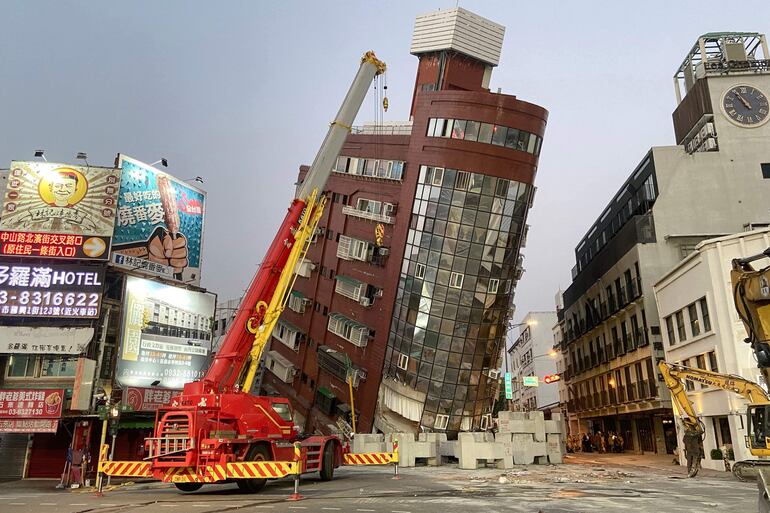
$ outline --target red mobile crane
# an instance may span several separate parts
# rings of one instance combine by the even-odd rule
[[[182,394],[174,398],[171,408],[158,412],[153,436],[145,441],[148,456],[144,462],[107,462],[99,466],[106,475],[151,477],[173,483],[182,491],[195,491],[205,483],[236,481],[242,491],[255,493],[264,486],[267,478],[283,477],[295,471],[298,464],[300,473],[319,472],[323,480],[331,480],[335,468],[343,464],[341,441],[336,436],[312,436],[300,440],[292,419],[292,411],[288,399],[252,395],[250,391],[262,352],[287,301],[297,274],[296,269],[304,257],[323,211],[325,200],[322,192],[371,82],[387,68],[371,51],[363,56],[357,74],[313,162],[240,306],[233,322],[204,379],[185,384]]]

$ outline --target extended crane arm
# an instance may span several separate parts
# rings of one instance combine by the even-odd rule
[[[758,384],[739,376],[719,374],[715,372],[678,365],[661,361],[659,364],[659,368],[664,377],[665,382],[678,406],[686,415],[685,423],[692,427],[698,426],[699,422],[692,403],[685,392],[684,381],[687,380],[733,392],[744,397],[751,405],[764,404],[770,404],[770,397]]]
[[[323,210],[324,202],[321,195],[360,107],[374,78],[385,71],[385,64],[378,60],[373,52],[367,52],[362,58],[359,70],[322,144],[265,257],[246,294],[213,362],[203,380],[185,385],[185,394],[217,393],[231,391],[242,377],[245,365],[251,361],[244,384],[250,386],[254,371],[265,342],[279,316],[296,272],[296,266],[304,253],[309,230],[314,229]],[[315,220],[315,224],[307,222],[308,218]],[[298,239],[299,233],[305,236]]]

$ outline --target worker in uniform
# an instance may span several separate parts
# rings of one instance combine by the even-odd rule
[[[701,460],[704,456],[703,441],[702,437],[703,431],[699,429],[687,429],[684,434],[683,438],[685,454],[687,463],[688,477],[695,477],[700,469],[701,467]]]

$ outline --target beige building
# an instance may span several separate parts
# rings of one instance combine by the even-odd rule
[[[697,245],[695,251],[664,275],[654,286],[660,322],[663,332],[666,361],[730,375],[738,375],[756,382],[762,382],[761,375],[749,344],[743,343],[747,335],[742,323],[738,318],[733,301],[730,274],[732,259],[760,253],[770,247],[770,230],[762,229],[708,240]],[[753,458],[743,443],[746,432],[746,401],[736,394],[715,388],[687,382],[687,393],[706,429],[704,467],[719,470],[724,470],[722,459],[711,459],[711,450],[719,448],[732,449],[734,461]],[[683,433],[682,422],[676,421],[680,448]],[[769,263],[765,260],[755,263],[760,267]],[[675,409],[678,418],[683,413]],[[684,454],[680,456],[684,465]]]

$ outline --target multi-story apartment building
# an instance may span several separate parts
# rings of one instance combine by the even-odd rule
[[[557,374],[557,354],[553,348],[553,327],[557,320],[555,312],[530,312],[525,315],[518,336],[508,349],[508,360],[512,379],[513,397],[511,404],[514,411],[550,410],[559,405],[558,386],[556,382],[548,383],[543,382],[545,377]],[[526,386],[524,377],[532,377],[537,378],[538,386]]]
[[[709,240],[698,244],[693,252],[662,277],[654,286],[667,361],[730,375],[738,375],[762,384],[763,378],[750,345],[744,342],[747,335],[743,324],[737,317],[730,278],[732,259],[761,253],[770,247],[770,230],[762,229]],[[747,401],[737,394],[697,383],[685,382],[685,389],[705,429],[703,467],[724,470],[722,458],[712,459],[711,450],[726,448],[731,460],[753,459],[743,440],[747,434],[746,413]],[[680,447],[684,430],[681,422],[676,422]],[[680,461],[685,464],[683,452]]]
[[[677,146],[650,148],[574,250],[577,263],[572,272],[573,282],[564,294],[565,339],[561,348],[567,360],[569,407],[580,419],[580,430],[620,431],[625,440],[627,450],[664,453],[672,450],[670,433],[673,429],[670,397],[656,369],[657,360],[664,358],[664,345],[651,286],[702,240],[741,231],[747,227],[768,224],[767,198],[770,191],[770,129],[766,93],[770,93],[767,45],[763,35],[752,33],[714,33],[701,36],[674,75],[678,102],[673,117]]]
[[[349,429],[350,393],[346,380],[351,376],[359,432],[437,430],[451,433],[489,424],[513,290],[523,271],[519,254],[526,231],[526,217],[534,196],[533,184],[548,111],[510,95],[492,93],[488,88],[492,69],[498,62],[505,28],[458,7],[417,17],[411,52],[419,58],[410,122],[385,126],[367,126],[350,134],[327,187],[330,197],[317,239],[300,270],[292,301],[273,337],[273,349],[278,356],[277,372],[266,373],[264,388],[292,398],[300,424],[307,430]]]

